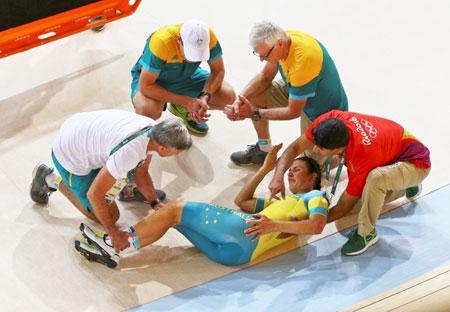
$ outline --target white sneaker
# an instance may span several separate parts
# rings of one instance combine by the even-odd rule
[[[83,223],[80,224],[80,229],[83,235],[91,245],[93,245],[101,252],[104,257],[110,258],[117,263],[119,262],[120,256],[115,250],[113,246],[110,244],[110,240],[105,240],[108,236],[107,234],[99,230],[89,226]]]

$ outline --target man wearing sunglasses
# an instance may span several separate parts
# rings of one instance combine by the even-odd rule
[[[168,110],[183,120],[191,133],[200,136],[206,135],[208,128],[206,122],[209,116],[208,109],[222,109],[225,105],[234,101],[235,97],[234,91],[230,85],[224,81],[225,72],[221,47],[214,32],[202,22],[197,20],[190,20],[182,24],[167,26],[155,31],[147,40],[142,54],[132,70],[131,97],[136,113],[155,119],[159,118],[168,102],[172,103]],[[200,64],[205,61],[209,64],[210,72],[200,68]]]
[[[267,153],[272,148],[269,127],[269,120],[288,120],[301,117],[301,132],[303,133],[315,118],[322,114],[335,109],[348,111],[347,97],[333,61],[324,46],[317,40],[308,34],[293,30],[284,30],[272,22],[263,21],[254,25],[249,36],[249,42],[255,56],[266,62],[262,71],[254,77],[242,91],[234,103],[225,107],[224,112],[230,120],[240,120],[251,117],[258,139],[256,145],[249,145],[246,150],[233,153],[230,160],[239,165],[250,164],[262,164]],[[322,165],[325,160],[318,155],[308,153]],[[283,79],[274,80],[278,71]]]

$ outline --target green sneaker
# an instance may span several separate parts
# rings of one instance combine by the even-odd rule
[[[188,129],[191,133],[191,134],[199,136],[204,136],[207,134],[208,130],[208,125],[204,122],[198,123],[189,119],[188,114],[188,110],[183,106],[174,104],[170,104],[169,108],[168,110],[173,114],[178,117],[182,119]]]
[[[362,254],[364,252],[371,246],[375,244],[379,239],[375,228],[365,237],[363,237],[358,234],[356,230],[352,232],[352,234],[349,239],[344,245],[341,250],[342,254],[345,255],[350,256]]]
[[[422,190],[422,186],[423,185],[419,184],[418,185],[407,188],[405,192],[406,198],[409,200],[413,200],[417,198],[420,194]]]

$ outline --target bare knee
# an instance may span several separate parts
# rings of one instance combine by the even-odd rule
[[[236,95],[233,88],[228,83],[224,81],[220,89],[216,92],[212,94],[211,102],[210,106],[215,109],[222,109],[227,105],[233,103],[236,98]]]
[[[265,92],[262,92],[260,93],[248,98],[252,105],[257,107],[260,108],[267,108],[267,97]]]
[[[181,218],[184,206],[184,202],[180,201],[170,201],[164,205],[161,209],[162,209],[166,210],[169,214],[173,225],[177,225],[177,224],[181,223]]]
[[[236,99],[236,95],[234,90],[231,85],[226,82],[224,82],[221,89],[223,90],[223,95],[225,104],[227,104],[231,103]]]
[[[161,116],[164,105],[164,102],[162,102],[146,97],[140,92],[138,91],[134,97],[133,100],[134,107],[137,114],[145,116],[151,118],[155,120],[159,119]]]

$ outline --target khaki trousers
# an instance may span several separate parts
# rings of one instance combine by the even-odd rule
[[[281,79],[277,80],[273,80],[271,85],[266,91],[268,109],[273,108],[286,107],[288,106],[289,94],[287,86],[285,82]],[[312,152],[312,149],[309,149],[304,152],[305,156],[309,156],[317,161],[322,169],[323,169],[327,158],[320,155]],[[302,110],[301,117],[301,124],[300,126],[301,130],[301,134],[305,133],[307,128],[313,123],[306,114]]]
[[[406,161],[400,161],[389,165],[373,169],[369,174],[360,200],[356,206],[360,206],[360,211],[358,217],[358,234],[362,236],[366,236],[374,229],[378,218],[384,204],[404,196],[406,188],[420,184],[426,178],[430,171],[430,167],[426,169],[417,167],[413,164]]]

